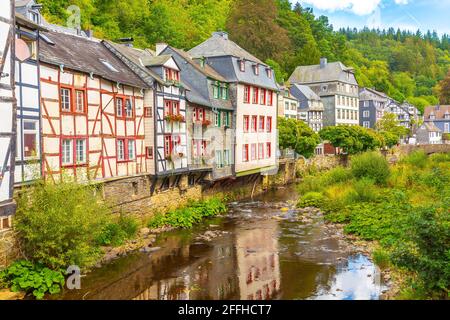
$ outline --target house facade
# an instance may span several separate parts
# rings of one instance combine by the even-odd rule
[[[279,117],[283,117],[289,119],[297,119],[299,118],[298,111],[299,105],[299,101],[293,96],[291,94],[289,89],[285,87],[281,87],[278,96],[278,115]]]
[[[313,91],[309,87],[304,85],[293,84],[290,89],[291,95],[298,99],[299,103],[299,119],[306,122],[313,131],[318,132],[323,129],[324,106],[320,97]]]
[[[157,55],[153,52],[134,48],[129,45],[118,44],[108,41],[103,41],[104,45],[146,83],[149,88],[145,94],[144,109],[146,169],[148,173],[161,180],[160,188],[164,189],[170,184],[179,183],[179,177],[189,171],[188,159],[187,118],[186,87],[181,78],[181,69],[171,55]],[[170,181],[171,175],[175,181]]]
[[[63,180],[67,176],[79,181],[95,180],[146,173],[144,139],[144,91],[146,84],[118,59],[98,40],[52,31],[42,33],[39,43],[40,47],[39,57],[41,62],[40,66],[42,125],[42,171],[45,178],[54,181]]]
[[[15,36],[15,24],[14,1],[10,0],[0,0],[1,9],[0,14],[0,232],[11,227],[11,217],[15,212],[15,204],[13,200],[14,172],[14,168],[16,136],[16,108],[15,85],[15,70],[14,66],[15,50],[14,42]]]
[[[195,60],[185,51],[162,44],[158,44],[157,49],[157,54],[170,54],[180,67],[183,80],[189,88],[187,95],[187,117],[186,121],[188,138],[188,165],[191,173],[200,170],[211,171],[203,179],[213,181],[231,177],[234,175],[234,165],[232,159],[234,159],[234,139],[235,127],[233,123],[234,111],[229,91],[230,85],[225,78],[201,60]]]
[[[17,46],[22,48],[21,51],[27,51],[26,58],[18,55],[15,60],[15,68],[17,108],[17,143],[15,179],[16,184],[26,183],[39,178],[41,174],[41,154],[40,150],[41,138],[40,84],[39,47],[39,38],[41,27],[37,25],[40,15],[39,10],[30,8],[29,10],[25,11],[26,17],[19,13],[16,13],[16,40]],[[35,22],[28,19],[33,19]]]
[[[189,51],[190,56],[202,60],[223,77],[230,84],[229,91],[234,110],[234,122],[236,127],[235,148],[235,172],[237,176],[242,176],[269,171],[276,168],[277,163],[276,159],[277,141],[276,125],[277,117],[277,87],[273,70],[268,66],[230,40],[226,32],[215,32],[211,38]]]
[[[393,100],[392,100],[387,104],[386,112],[389,112],[395,114],[400,124],[406,128],[411,130],[412,133],[417,129],[420,119],[420,113],[416,107],[406,102],[402,104]]]
[[[353,69],[345,66],[340,62],[328,63],[327,59],[322,58],[319,65],[305,66],[298,66],[295,70],[288,81],[292,84],[296,84],[309,86],[313,92],[317,94],[322,101],[324,107],[323,126],[348,125],[359,125],[359,87]]]
[[[359,108],[360,116],[360,126],[367,128],[375,129],[377,122],[382,119],[389,104],[392,100],[385,94],[369,88],[362,88],[360,91],[360,110]]]
[[[437,106],[430,106],[425,108],[424,115],[424,122],[432,122],[440,129],[443,134],[447,134],[450,133],[450,105],[439,105]]]
[[[417,129],[416,134],[416,140],[417,144],[421,145],[424,144],[442,144],[442,131],[432,122],[425,122]]]

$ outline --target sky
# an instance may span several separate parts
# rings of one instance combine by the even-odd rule
[[[445,33],[450,34],[450,25],[449,21],[450,11],[450,0],[291,0],[292,3],[300,2],[303,7],[312,7],[316,16],[325,15],[329,18],[330,23],[334,26],[335,30],[344,27],[355,27],[359,29],[365,26],[383,29],[391,27],[415,31],[419,29],[424,32],[429,30],[438,32],[441,35]]]

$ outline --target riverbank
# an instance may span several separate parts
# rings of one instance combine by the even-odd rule
[[[312,206],[321,208],[327,221],[340,225],[349,240],[358,241],[365,247],[376,263],[382,267],[385,278],[392,282],[391,290],[386,293],[386,298],[405,299],[447,299],[450,282],[447,269],[450,264],[446,252],[449,248],[449,217],[448,212],[450,160],[449,154],[439,154],[428,156],[422,152],[416,152],[404,157],[396,164],[389,166],[384,158],[377,154],[371,153],[353,157],[349,168],[339,167],[327,172],[305,176],[298,189],[300,194],[299,207]]]

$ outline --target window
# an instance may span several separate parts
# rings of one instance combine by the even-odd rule
[[[272,132],[272,117],[270,116],[267,117],[267,121],[266,128],[267,132]]]
[[[271,158],[272,153],[270,152],[272,151],[271,148],[271,144],[272,143],[268,142],[266,144],[266,156],[267,158]]]
[[[257,87],[253,87],[253,99],[252,103],[254,104],[258,104],[258,92],[259,92]]]
[[[71,110],[71,93],[70,89],[65,88],[61,88],[60,92],[61,110],[64,111],[70,112]]]
[[[215,153],[215,159],[216,167],[219,168],[223,168],[223,165],[222,150],[216,150]]]
[[[370,112],[368,111],[364,111],[363,113],[363,117],[366,118],[368,118],[370,114]]]
[[[153,159],[154,157],[154,150],[152,146],[148,147],[146,147],[146,159]]]
[[[243,162],[248,162],[249,160],[249,148],[248,144],[244,144],[243,147]]]
[[[34,23],[38,24],[40,23],[39,18],[39,13],[33,11],[29,11],[30,21],[31,19]]]
[[[256,143],[252,143],[254,144],[251,144],[251,160],[253,161],[257,159],[257,147]]]
[[[166,100],[164,102],[164,114],[165,116],[174,115],[180,115],[180,106],[178,101]]]
[[[85,95],[84,91],[79,90],[75,90],[75,103],[76,107],[75,111],[80,113],[84,113],[85,105],[85,98],[84,100]]]
[[[118,140],[117,141],[117,157],[118,161],[125,161],[125,141],[124,139],[120,139]]]
[[[285,111],[289,111],[289,103],[287,102],[285,102]]]
[[[64,165],[68,165],[73,163],[73,150],[72,139],[63,139],[62,144],[62,164]]]
[[[259,132],[264,132],[265,126],[265,118],[264,116],[260,116],[259,119]]]
[[[243,128],[244,132],[249,132],[249,127],[250,123],[249,116],[244,116],[243,119],[244,123],[243,124]]]
[[[144,117],[147,118],[152,118],[153,114],[152,111],[152,107],[144,107]]]
[[[253,68],[254,74],[258,76],[259,74],[259,66],[260,65],[257,64],[253,65]]]
[[[229,127],[229,112],[224,111],[220,112],[222,113],[222,123],[225,127]]]
[[[370,122],[368,121],[364,121],[363,123],[363,127],[368,128],[370,128]]]
[[[37,145],[38,141],[37,134],[38,136],[37,127],[37,121],[33,121],[25,120],[23,123],[23,131],[24,129],[23,141],[24,157],[26,158],[37,157],[38,148]]]
[[[250,103],[251,87],[249,86],[245,86],[244,91],[244,103]]]
[[[450,133],[450,123],[445,123],[444,126],[444,133]]]
[[[168,68],[164,68],[165,80],[168,81],[178,81],[180,80],[179,71],[172,69]]]
[[[341,116],[341,109],[337,109],[337,119],[342,119]]]
[[[84,139],[76,139],[76,163],[78,164],[82,164],[86,162],[86,140]]]
[[[267,104],[269,106],[273,106],[273,93],[272,91],[268,91],[268,95]]]
[[[216,111],[218,112],[214,114],[215,121],[215,125],[216,127],[220,127],[221,125],[221,113],[220,111]]]
[[[265,69],[267,70],[267,75],[270,80],[272,77],[272,69],[269,68]]]
[[[214,86],[213,84],[213,96],[215,99],[219,99],[220,94],[219,93],[219,89],[220,89],[218,85],[219,84],[215,84]]]
[[[127,100],[126,98],[126,116],[130,118],[133,117],[133,106],[132,101],[129,97]]]
[[[245,60],[239,60],[239,67],[241,72],[245,72]]]
[[[226,85],[222,85],[221,90],[221,97],[223,100],[227,100],[228,98],[228,86]]]
[[[266,91],[268,90],[264,89],[260,89],[260,103],[261,105],[265,105],[266,103]]]
[[[133,140],[128,140],[128,160],[134,160],[135,158],[135,141]]]
[[[231,163],[231,155],[230,150],[224,150],[223,153],[224,162],[224,166],[229,166]]]
[[[252,132],[257,132],[257,116],[252,116],[251,128]]]
[[[117,117],[122,117],[123,115],[123,99],[121,98],[116,98],[116,113]]]
[[[172,136],[168,135],[166,137],[165,135],[164,146],[164,154],[166,158],[171,156],[173,148],[173,143]]]
[[[259,143],[258,146],[258,159],[264,159],[264,143]]]
[[[25,42],[29,49],[30,53],[30,59],[35,60],[37,59],[37,45],[36,40],[27,38],[28,37],[21,37],[21,39]]]

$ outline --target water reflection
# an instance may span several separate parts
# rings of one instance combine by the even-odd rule
[[[306,224],[294,220],[295,213],[281,209],[287,203],[278,203],[295,197],[295,191],[287,189],[274,193],[270,193],[254,202],[237,203],[231,206],[229,216],[211,221],[193,230],[172,232],[160,236],[157,243],[161,249],[150,254],[136,254],[121,259],[93,272],[82,279],[82,290],[66,291],[57,298],[68,299],[202,300],[209,299],[263,300],[272,299],[377,299],[384,287],[379,281],[379,270],[363,255],[350,255],[342,246],[342,240],[335,237],[323,224],[323,219],[318,219]],[[210,230],[211,223],[219,226],[218,230],[225,230],[229,232],[210,241],[198,240],[198,235]]]

